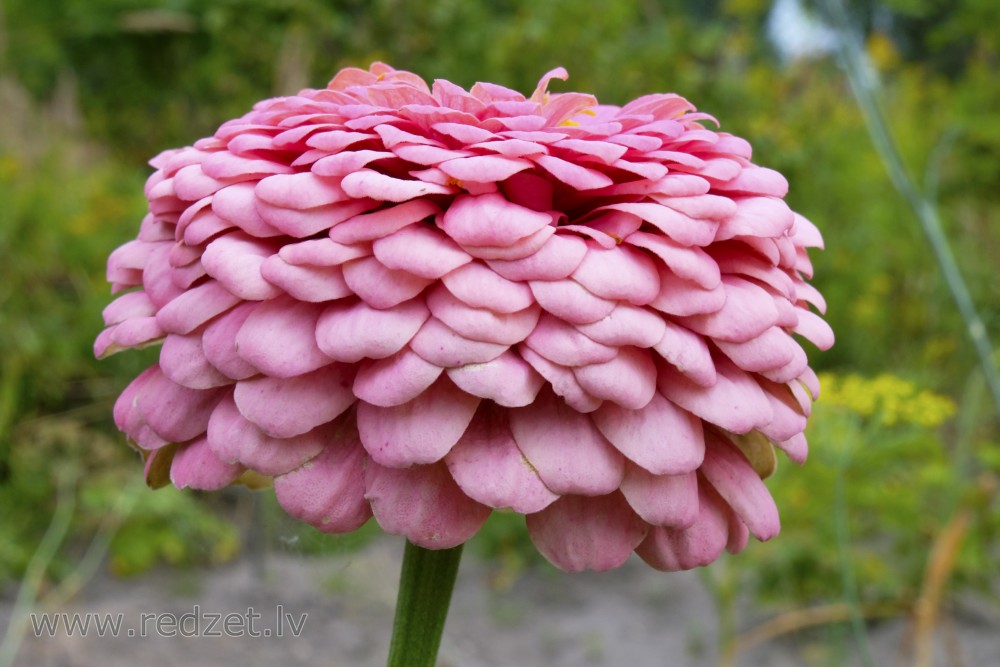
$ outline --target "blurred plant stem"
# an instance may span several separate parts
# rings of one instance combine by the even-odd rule
[[[938,211],[932,200],[921,192],[908,172],[898,147],[889,129],[889,123],[878,101],[880,85],[864,47],[851,25],[850,18],[842,0],[821,0],[825,12],[837,34],[837,49],[851,89],[864,118],[871,139],[894,186],[912,208],[929,242],[948,288],[965,324],[967,333],[973,344],[993,400],[996,418],[1000,419],[1000,376],[986,328],[980,316],[945,235]]]
[[[56,507],[51,521],[39,545],[29,562],[11,614],[11,618],[6,632],[0,644],[0,667],[10,667],[16,657],[22,641],[31,609],[35,606],[45,573],[69,529],[75,509],[76,475],[70,466],[57,471],[58,481]]]
[[[407,540],[405,548],[388,662],[388,667],[435,667],[440,642],[462,553],[463,544],[449,549],[431,550],[416,546]]]

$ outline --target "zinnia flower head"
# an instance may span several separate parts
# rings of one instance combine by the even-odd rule
[[[783,203],[788,184],[779,173],[753,164],[747,141],[706,127],[709,117],[675,94],[646,95],[620,108],[598,104],[590,94],[546,92],[551,78],[567,78],[562,68],[546,73],[532,96],[483,82],[467,91],[443,79],[430,86],[414,74],[377,64],[339,72],[326,88],[264,101],[193,146],[161,153],[146,187],[149,208],[137,238],[111,253],[107,275],[120,296],[105,309],[98,356],[163,340],[158,362],[127,386],[115,406],[116,423],[143,454],[149,484],[210,489],[272,477],[277,499],[288,513],[328,532],[353,532],[373,515],[383,529],[429,549],[453,547],[471,538],[494,508],[524,514],[532,541],[547,559],[567,571],[614,568],[635,551],[653,567],[669,570],[697,567],[779,531],[778,511],[761,478],[775,465],[773,445],[799,463],[807,457],[803,429],[819,387],[796,335],[826,349],[833,332],[809,306],[824,310],[805,248],[822,244],[818,229]]]

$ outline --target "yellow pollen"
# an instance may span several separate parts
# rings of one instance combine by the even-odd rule
[[[588,115],[592,117],[596,117],[596,112],[590,109],[585,109],[583,110],[578,113]]]
[[[578,127],[580,124],[574,120],[568,119],[561,122],[558,126],[565,127]]]
[[[449,177],[445,183],[449,186],[462,188],[462,181],[458,179],[453,177]]]
[[[377,81],[382,81],[385,77],[385,72],[381,73],[377,76]]]

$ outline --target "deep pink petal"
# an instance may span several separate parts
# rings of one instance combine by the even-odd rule
[[[204,390],[192,389],[176,384],[159,370],[148,378],[137,394],[135,403],[143,420],[164,440],[172,442],[184,442],[200,435],[205,432],[211,412],[228,389],[223,387]]]
[[[207,326],[202,337],[203,352],[206,358],[215,368],[228,377],[237,380],[252,376],[259,371],[237,353],[236,336],[246,320],[257,307],[256,303],[244,303],[221,315]]]

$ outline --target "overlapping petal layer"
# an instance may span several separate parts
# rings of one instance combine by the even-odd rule
[[[788,184],[777,172],[752,164],[749,143],[703,125],[710,118],[676,95],[648,95],[621,108],[599,105],[590,95],[547,93],[549,80],[567,77],[561,68],[546,74],[532,98],[490,83],[466,90],[440,79],[429,87],[415,75],[375,63],[369,71],[345,69],[324,89],[264,101],[194,145],[157,155],[146,190],[150,209],[137,238],[111,254],[107,275],[119,297],[104,311],[106,327],[94,346],[99,356],[163,340],[159,362],[129,385],[115,406],[116,423],[146,456],[149,481],[213,490],[251,475],[273,477],[278,500],[289,513],[331,533],[354,530],[372,515],[387,530],[430,548],[448,548],[471,537],[494,508],[523,513],[537,549],[557,566],[570,570],[616,568],[634,551],[657,569],[679,569],[708,564],[725,549],[742,550],[748,534],[767,540],[778,532],[778,512],[753,463],[772,443],[800,463],[806,455],[803,429],[818,388],[798,338],[824,349],[833,344],[821,294],[805,282],[812,272],[806,249],[823,243],[815,227],[783,203]]]

